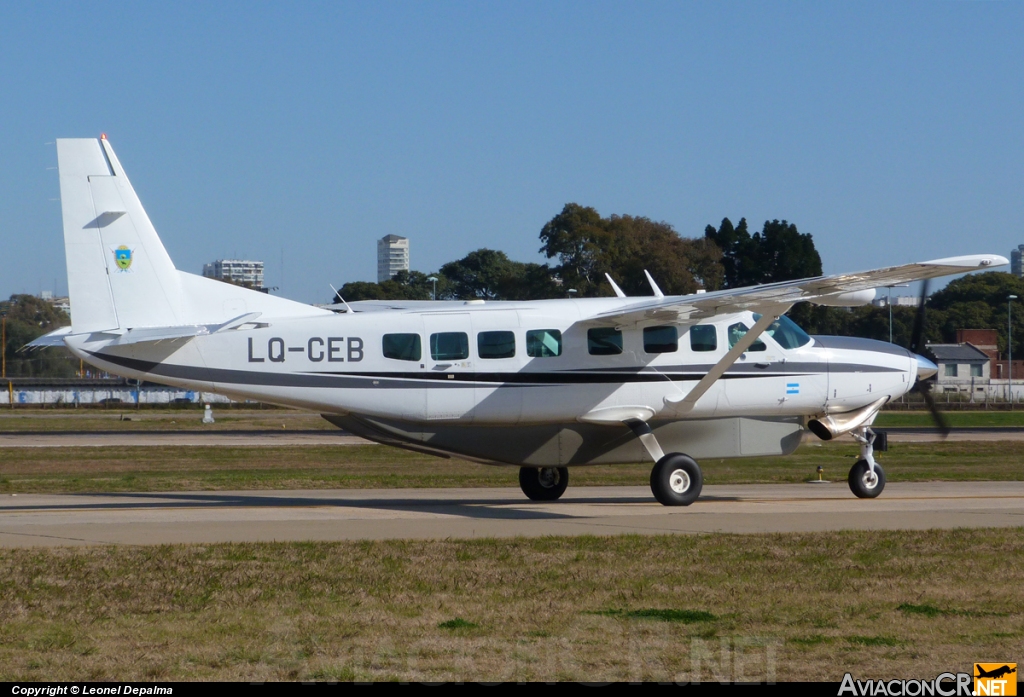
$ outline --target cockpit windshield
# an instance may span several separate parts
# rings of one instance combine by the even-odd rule
[[[784,315],[772,323],[764,333],[770,337],[784,349],[793,349],[805,345],[811,341],[810,336],[805,333],[797,324]],[[754,313],[753,315],[755,322],[761,319],[761,314]]]

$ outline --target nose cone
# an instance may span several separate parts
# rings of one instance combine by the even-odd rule
[[[920,355],[916,355],[917,365],[917,380],[920,381],[928,379],[937,374],[938,370],[938,366],[927,358]]]

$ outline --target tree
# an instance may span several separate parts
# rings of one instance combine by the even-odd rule
[[[956,329],[975,328],[997,329],[999,350],[1005,352],[1007,348],[1008,330],[1008,299],[1011,294],[1024,300],[1024,280],[1005,272],[988,272],[964,276],[954,280],[941,290],[932,295],[929,304],[929,314],[935,312],[944,341],[954,342]],[[1014,300],[1013,325],[1013,354],[1024,356],[1024,303]]]
[[[643,271],[648,271],[666,294],[684,294],[694,292],[698,287],[690,268],[690,241],[682,239],[667,222],[658,222],[642,217],[612,215],[605,223],[608,235],[601,265],[609,270],[628,295],[647,295],[653,292]]]
[[[575,203],[566,203],[562,211],[545,224],[540,233],[542,244],[540,250],[549,258],[558,257],[560,264],[554,271],[562,278],[565,289],[574,288],[582,295],[598,295],[597,287],[600,283],[602,250],[607,247],[607,233],[604,226],[605,222],[594,208],[581,206]]]
[[[456,299],[497,299],[501,297],[501,286],[508,278],[518,276],[522,265],[509,259],[504,252],[483,248],[471,252],[461,259],[443,265],[439,271],[452,283],[450,292]]]
[[[724,287],[733,288],[749,285],[746,280],[756,275],[756,262],[746,218],[742,218],[735,228],[728,218],[724,218],[718,230],[709,224],[705,229],[705,239],[715,244],[722,252],[723,281]]]
[[[564,297],[565,291],[555,282],[551,268],[547,264],[525,263],[518,266],[516,275],[503,278],[499,284],[499,293],[501,298],[507,300],[537,300]]]
[[[761,233],[753,235],[752,241],[761,247],[756,255],[762,272],[761,283],[767,283],[813,277],[822,275],[822,265],[820,256],[816,250],[810,233],[799,233],[795,224],[791,224],[786,221],[773,220],[765,222]]]
[[[428,275],[417,271],[403,271],[398,272],[394,277],[381,283],[364,282],[358,281],[344,284],[335,297],[334,302],[341,302],[341,298],[353,302],[363,300],[430,300],[433,292],[433,282],[428,280]],[[442,294],[447,286],[447,280],[438,275],[438,298],[444,297]]]
[[[595,209],[570,203],[541,230],[542,250],[548,257],[558,257],[560,264],[553,269],[562,279],[565,287],[576,289],[580,296],[612,295],[612,290],[603,277],[608,272],[629,295],[650,295],[652,291],[644,273],[645,269],[651,273],[662,290],[669,294],[690,294],[700,288],[715,290],[722,281],[721,254],[717,246],[707,240],[683,239],[667,222],[656,222],[646,217],[619,215],[602,218]]]
[[[448,280],[445,297],[456,299],[528,300],[562,297],[563,293],[554,282],[550,268],[546,265],[512,261],[503,252],[484,248],[471,252],[461,259],[442,266],[439,274]]]
[[[718,290],[723,287],[724,281],[723,254],[721,248],[712,241],[702,237],[687,240],[688,244],[688,258],[690,263],[689,270],[697,286],[708,291]]]
[[[5,350],[8,377],[72,377],[77,374],[78,362],[65,348],[51,348],[29,351],[20,351],[22,347],[36,338],[71,323],[68,315],[48,302],[30,295],[12,295],[8,301],[0,303],[0,314],[6,314],[6,340]]]
[[[387,299],[385,289],[380,284],[371,282],[354,281],[343,284],[334,299],[337,304],[343,301],[379,300],[382,299]]]
[[[799,233],[795,225],[783,220],[765,221],[762,232],[750,235],[745,217],[734,227],[729,219],[725,218],[717,230],[709,224],[705,229],[705,238],[714,243],[722,250],[725,287],[734,288],[818,276],[822,273],[821,259],[814,246],[812,236],[808,233]]]

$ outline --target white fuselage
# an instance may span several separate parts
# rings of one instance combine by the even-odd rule
[[[602,411],[633,407],[650,409],[652,420],[699,419],[741,415],[774,417],[811,416],[858,408],[886,396],[894,398],[906,393],[914,384],[916,363],[909,351],[878,342],[824,337],[787,349],[766,333],[761,338],[765,349],[747,351],[689,411],[679,411],[678,402],[729,349],[729,326],[754,323],[750,312],[720,315],[699,323],[700,341],[693,340],[694,324],[677,325],[678,345],[651,345],[646,329],[672,325],[656,321],[621,327],[621,352],[595,355],[587,331],[597,325],[579,320],[594,314],[596,304],[616,305],[617,298],[523,302],[455,303],[404,303],[402,309],[333,314],[321,317],[285,319],[260,318],[258,324],[191,339],[118,346],[107,339],[71,338],[68,343],[80,357],[108,371],[135,378],[335,414],[356,414],[420,422],[509,425],[572,422]],[[419,352],[406,351],[405,359],[385,357],[384,336],[419,337]],[[498,348],[501,357],[482,356],[482,340],[496,336],[493,332],[511,332],[514,342]],[[558,353],[528,348],[529,337],[551,339],[557,331],[561,339]],[[434,335],[447,335],[439,346]]]

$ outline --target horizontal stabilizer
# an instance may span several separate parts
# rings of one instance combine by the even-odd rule
[[[88,333],[95,339],[109,340],[111,346],[119,346],[142,343],[187,339],[215,334],[251,325],[255,328],[264,328],[270,326],[267,322],[256,322],[261,313],[253,311],[219,324],[202,324],[159,327],[147,327],[132,329],[111,329]],[[25,345],[23,349],[34,349],[65,346],[64,338],[73,335],[73,327],[63,327],[38,338]]]
[[[262,328],[270,325],[254,321],[262,314],[257,312],[242,315],[220,324],[203,324],[162,327],[148,327],[124,330],[98,332],[116,338],[111,341],[110,346],[127,345],[148,342],[157,342],[174,340],[189,339],[201,336],[206,336],[242,327],[251,324]]]
[[[72,332],[72,327],[66,326],[38,337],[18,350],[32,349],[36,349],[52,347],[65,347],[64,338]]]

